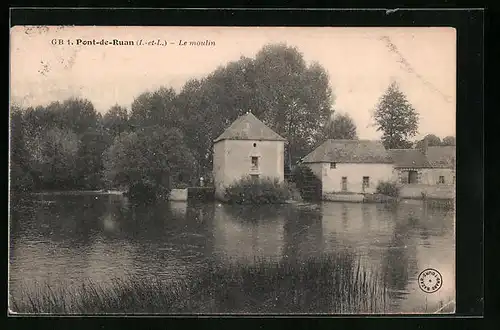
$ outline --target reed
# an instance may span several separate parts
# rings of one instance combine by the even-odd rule
[[[339,254],[332,256],[313,257],[300,261],[287,258],[278,261],[264,258],[257,258],[248,262],[226,260],[222,263],[209,262],[187,277],[174,281],[168,281],[154,275],[146,277],[131,277],[124,279],[117,279],[106,285],[87,280],[76,286],[37,284],[27,284],[10,299],[11,310],[20,313],[79,314],[146,314],[223,313],[324,313],[329,314],[384,313],[386,308],[386,288],[380,276],[365,269],[349,255]]]

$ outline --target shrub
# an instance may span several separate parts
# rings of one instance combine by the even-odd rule
[[[378,183],[376,190],[377,193],[380,194],[393,197],[399,197],[400,195],[400,187],[394,182],[382,181]]]
[[[227,188],[225,192],[225,199],[228,203],[235,204],[274,204],[283,203],[292,197],[291,189],[286,183],[280,183],[278,179],[265,177],[258,180],[257,181],[250,177],[244,177]]]

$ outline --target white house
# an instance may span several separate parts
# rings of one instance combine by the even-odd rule
[[[423,148],[419,149],[390,149],[389,153],[391,157],[396,174],[396,181],[402,185],[401,196],[408,198],[417,198],[424,194],[431,198],[454,198],[456,175],[455,168],[456,146],[436,146],[428,147],[425,142]]]
[[[378,182],[392,180],[395,174],[393,165],[389,154],[380,141],[366,140],[339,140],[329,139],[322,144],[309,154],[302,159],[302,163],[308,166],[322,181],[322,191],[324,197],[332,193],[374,193]]]
[[[236,181],[246,176],[250,176],[256,179],[264,177],[276,178],[283,182],[284,178],[284,147],[285,139],[279,135],[254,116],[252,113],[247,113],[234,121],[218,138],[214,140],[213,153],[213,173],[216,198],[222,199],[226,188]]]
[[[329,194],[350,193],[359,194],[375,192],[378,181],[395,181],[401,185],[401,198],[421,198],[423,193],[431,198],[454,198],[456,146],[442,146],[428,147],[426,141],[422,149],[394,149],[386,150],[380,141],[360,140],[335,140],[331,139],[326,141],[309,154],[303,158],[302,163],[308,166],[321,180],[324,199],[329,199]],[[361,196],[353,196],[350,200],[362,200]]]

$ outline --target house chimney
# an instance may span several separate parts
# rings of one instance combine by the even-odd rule
[[[422,148],[422,150],[421,150],[423,154],[427,156],[428,148],[428,139],[426,138],[424,138]]]

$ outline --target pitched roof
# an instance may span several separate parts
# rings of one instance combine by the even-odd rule
[[[392,149],[388,151],[394,163],[394,167],[409,167],[432,168],[455,168],[455,158],[456,150],[455,146],[433,146],[427,148],[427,155],[421,149]]]
[[[430,166],[424,153],[419,149],[390,149],[389,154],[393,162],[395,167],[430,167]]]
[[[427,154],[427,158],[429,163],[431,167],[450,168],[455,168],[456,150],[455,146],[434,146],[432,147],[428,147]]]
[[[285,139],[279,135],[257,118],[251,113],[248,113],[244,115],[237,118],[218,138],[213,141],[216,142],[223,140],[262,140],[281,141],[285,141]]]
[[[392,163],[388,153],[381,142],[368,140],[339,140],[329,139],[303,158],[302,163],[309,163],[330,162],[349,163]]]

